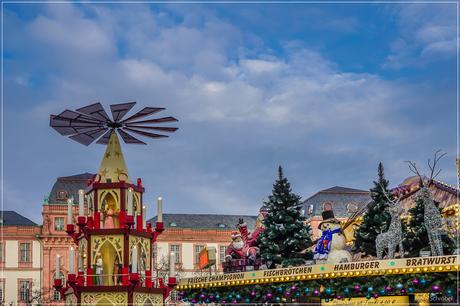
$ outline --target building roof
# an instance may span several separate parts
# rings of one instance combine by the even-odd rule
[[[311,205],[313,216],[321,216],[323,209],[323,203],[330,200],[333,204],[333,209],[335,217],[348,217],[347,204],[354,203],[360,208],[370,202],[371,200],[369,191],[362,190],[338,186],[334,186],[320,191],[304,201],[302,205],[307,215]]]
[[[423,176],[424,183],[429,189],[434,200],[439,203],[439,207],[444,209],[445,208],[458,203],[458,195],[460,192],[456,187],[437,180],[433,180],[430,182],[429,178]],[[415,202],[413,197],[420,189],[420,178],[417,176],[412,176],[407,178],[397,187],[392,189],[394,191],[398,190],[403,191],[401,199],[401,205],[406,211],[415,205]]]
[[[87,187],[87,183],[89,179],[93,178],[94,174],[90,173],[83,173],[75,175],[62,177],[58,177],[56,181],[53,186],[48,198],[48,204],[66,204],[68,198],[78,199],[78,189],[84,189]],[[62,196],[62,192],[64,192],[65,197]],[[74,203],[79,204],[75,201]]]
[[[241,217],[247,224],[249,229],[253,229],[255,226],[255,222],[258,216],[236,215],[228,215],[206,214],[163,214],[163,221],[165,228],[172,228],[205,229],[228,230],[236,230],[236,225]],[[149,220],[152,224],[156,224],[157,216]]]
[[[14,211],[0,211],[0,226],[38,226],[38,225],[29,219],[21,215]]]
[[[322,193],[359,193],[357,194],[369,193],[368,191],[357,189],[345,187],[337,186],[336,186],[320,191]]]

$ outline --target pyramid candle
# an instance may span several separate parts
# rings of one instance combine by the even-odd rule
[[[79,192],[79,216],[84,216],[84,190],[80,189]]]
[[[56,263],[55,272],[56,270],[55,275],[56,279],[60,279],[60,255],[58,255],[60,254],[56,255]]]
[[[71,247],[69,253],[69,273],[71,274],[75,274],[75,251],[73,247]]]
[[[137,249],[138,248],[134,247],[132,249],[131,262],[132,260],[131,273],[137,273]]]
[[[67,224],[73,224],[72,215],[72,206],[73,202],[71,198],[70,197],[67,201],[68,206],[67,213]]]
[[[162,197],[158,197],[157,202],[157,222],[163,222],[162,219],[163,202],[163,201]]]
[[[169,268],[169,277],[175,277],[175,253],[173,252],[170,253]]]
[[[143,225],[143,229],[146,229],[146,207],[144,204],[142,207],[142,215]]]
[[[132,188],[128,188],[128,215],[133,215],[133,190]]]

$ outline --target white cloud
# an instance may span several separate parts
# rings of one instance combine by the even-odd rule
[[[139,104],[136,109],[146,106],[165,106],[169,115],[178,116],[180,129],[174,136],[174,140],[151,144],[156,149],[144,152],[143,160],[137,158],[141,153],[129,152],[135,168],[149,180],[168,172],[168,184],[161,180],[154,186],[160,190],[168,188],[171,195],[181,200],[182,209],[228,213],[255,211],[247,203],[260,203],[260,195],[265,196],[269,191],[273,177],[271,168],[283,163],[300,172],[298,185],[307,184],[306,176],[315,177],[315,186],[339,183],[347,174],[349,165],[366,167],[370,159],[372,163],[396,148],[407,150],[431,131],[435,126],[409,120],[404,112],[429,100],[423,92],[402,82],[385,80],[377,75],[344,71],[328,58],[297,41],[287,42],[277,57],[265,49],[262,38],[257,38],[260,44],[256,50],[245,50],[246,33],[228,22],[212,17],[203,22],[198,17],[175,21],[168,12],[155,13],[146,6],[70,6],[62,13],[50,12],[30,21],[19,23],[18,33],[38,33],[22,47],[35,51],[27,58],[16,64],[15,75],[7,76],[20,81],[24,75],[42,74],[48,81],[38,89],[47,99],[39,101],[30,97],[33,117],[26,117],[32,122],[21,122],[17,129],[37,128],[46,129],[41,135],[47,135],[46,119],[50,113],[57,113],[66,108],[74,108],[96,101],[106,104],[136,100]],[[36,147],[37,157],[52,159],[53,151],[44,139],[42,148]],[[394,44],[395,55],[413,45],[402,39]],[[432,29],[420,33],[420,40],[433,41],[434,33],[443,29]],[[329,177],[324,169],[335,162],[337,173]],[[209,179],[209,172],[224,173]],[[187,172],[184,168],[191,165],[197,168]],[[186,207],[189,197],[194,209]],[[260,192],[252,184],[266,188]],[[356,182],[363,179],[353,172]],[[83,14],[80,10],[88,10],[91,14]],[[25,81],[22,86],[32,86]]]
[[[421,66],[429,62],[447,58],[455,59],[457,39],[456,18],[456,6],[452,3],[420,3],[418,4],[412,4],[398,5],[393,12],[396,18],[401,36],[392,43],[391,48],[391,52],[382,66],[385,68],[397,69],[408,66]]]

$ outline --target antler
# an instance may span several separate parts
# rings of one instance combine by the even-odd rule
[[[405,162],[409,164],[409,167],[410,171],[411,171],[418,176],[419,176],[420,179],[422,179],[422,175],[419,172],[416,166],[416,163],[412,161],[408,161],[410,160],[406,161]]]
[[[434,175],[433,175],[435,171],[436,166],[440,159],[446,155],[446,153],[444,153],[439,156],[438,155],[441,151],[442,150],[438,150],[434,153],[434,157],[433,164],[431,164],[431,159],[428,159],[428,167],[429,167],[431,171],[430,176],[430,181],[437,177],[442,170],[443,169],[439,169],[439,171]]]
[[[382,187],[383,194],[388,201],[389,202],[394,205],[400,204],[399,203],[401,200],[401,198],[397,198],[398,200],[396,202],[391,199],[390,198],[386,192],[385,193],[385,188],[383,188],[382,184],[379,183],[380,187],[381,189]]]

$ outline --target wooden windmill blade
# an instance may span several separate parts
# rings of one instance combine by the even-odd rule
[[[130,102],[110,105],[112,117],[111,119],[104,109],[101,103],[98,102],[93,104],[79,108],[75,111],[70,110],[66,110],[57,115],[50,115],[50,126],[63,136],[67,136],[71,139],[84,145],[88,145],[94,142],[101,144],[107,144],[112,132],[118,133],[126,144],[146,144],[145,142],[132,135],[132,133],[149,138],[166,138],[170,136],[163,134],[176,132],[178,127],[167,126],[162,125],[167,124],[179,121],[171,116],[135,121],[165,110],[165,108],[157,107],[146,107],[125,119],[123,119],[134,106],[137,102]],[[158,131],[156,134],[146,131],[151,130]],[[163,124],[157,127],[156,124]]]

